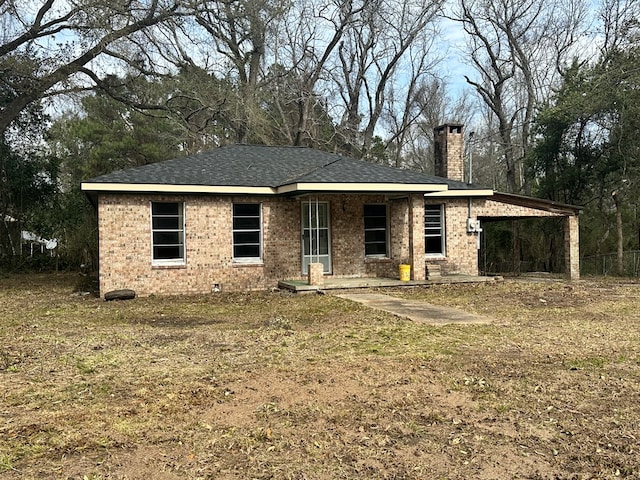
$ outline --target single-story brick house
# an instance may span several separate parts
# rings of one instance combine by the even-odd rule
[[[241,145],[222,147],[213,151],[111,173],[83,182],[82,188],[97,207],[99,231],[99,269],[101,293],[124,288],[134,289],[139,295],[211,292],[220,289],[231,291],[273,288],[283,279],[304,280],[320,268],[326,277],[398,277],[399,264],[410,264],[412,281],[426,280],[429,266],[438,265],[443,274],[478,275],[478,237],[482,219],[564,216],[567,276],[578,279],[578,208],[531,198],[504,194],[463,182],[463,126],[451,123],[436,129],[436,176],[371,163],[309,148]]]

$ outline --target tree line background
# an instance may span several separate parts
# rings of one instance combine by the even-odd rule
[[[584,206],[581,222],[581,254],[587,257],[615,252],[618,273],[624,272],[623,251],[639,249],[640,129],[640,0],[234,0],[0,0],[0,262],[6,270],[35,265],[34,260],[16,255],[15,226],[59,241],[57,261],[71,269],[83,264],[97,266],[96,214],[78,188],[82,180],[123,168],[155,162],[234,143],[248,143],[310,146],[380,163],[433,172],[433,127],[446,122],[462,122],[473,136],[466,141],[467,155],[473,158],[473,182],[502,191]],[[489,224],[481,264],[488,270],[518,270],[524,261],[534,269],[561,270],[563,259],[562,227],[552,220],[528,224]],[[466,64],[458,78],[446,73],[453,53]],[[454,46],[445,47],[453,31],[459,32]]]

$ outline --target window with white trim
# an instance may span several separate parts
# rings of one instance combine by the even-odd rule
[[[388,233],[387,208],[387,204],[364,204],[364,231],[365,255],[372,257],[386,257],[388,254]]]
[[[262,213],[261,204],[257,203],[237,203],[233,205],[233,260],[237,262],[245,263],[262,262]]]
[[[424,222],[425,234],[425,254],[428,256],[445,256],[445,238],[444,205],[440,204],[425,204]]]
[[[184,206],[184,202],[151,202],[152,242],[152,263],[155,265],[179,265],[184,264],[186,260],[185,251],[185,237]]]

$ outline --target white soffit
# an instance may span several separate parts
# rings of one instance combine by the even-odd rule
[[[448,190],[446,184],[411,184],[389,183],[292,183],[294,184],[284,185],[278,188],[276,193],[314,192],[412,192],[440,192]]]
[[[445,197],[449,198],[464,197],[477,197],[492,196],[494,193],[494,191],[490,189],[472,189],[467,190],[447,190],[443,192],[428,192],[423,195],[426,197]]]

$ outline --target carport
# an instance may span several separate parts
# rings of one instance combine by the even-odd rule
[[[576,280],[580,279],[579,244],[579,215],[581,207],[519,195],[496,192],[477,210],[477,215],[481,222],[504,221],[519,221],[532,218],[564,218],[564,244],[565,276],[571,280]]]

